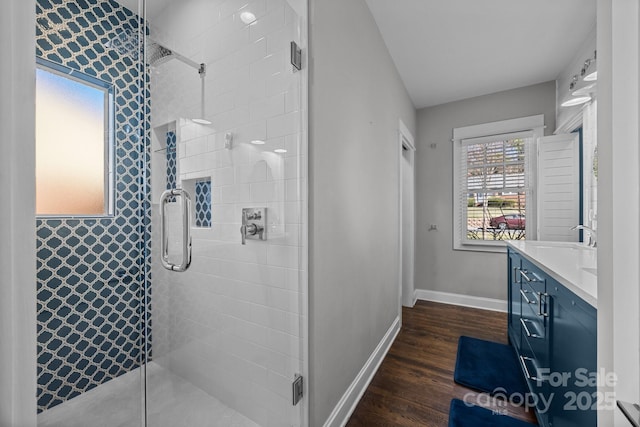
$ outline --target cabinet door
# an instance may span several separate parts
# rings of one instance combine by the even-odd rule
[[[520,319],[522,311],[520,287],[520,278],[521,256],[510,248],[508,250],[508,293],[509,303],[508,326],[508,336],[509,340],[514,347],[519,350],[521,345],[521,332]]]
[[[550,419],[554,427],[595,427],[597,423],[597,414],[594,408],[597,403],[597,391],[595,380],[597,369],[597,343],[596,338],[597,324],[596,309],[591,306],[557,282],[551,280],[548,284],[549,302],[551,306],[551,374],[548,381],[550,391],[554,393],[554,398],[551,406]],[[559,380],[564,376],[565,380]]]

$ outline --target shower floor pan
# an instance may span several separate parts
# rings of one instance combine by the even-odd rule
[[[259,425],[224,404],[180,377],[173,374],[154,362],[147,364],[149,383],[154,385],[149,392],[149,402],[148,427],[259,427]],[[139,368],[89,391],[73,399],[48,410],[38,415],[38,427],[140,427],[141,412],[140,383],[140,373]]]

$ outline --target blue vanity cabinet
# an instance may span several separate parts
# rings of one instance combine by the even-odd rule
[[[550,342],[551,346],[551,371],[556,378],[551,378],[551,390],[555,393],[550,412],[553,427],[594,427],[598,424],[596,407],[598,398],[596,382],[597,364],[597,310],[558,282],[552,279],[548,284],[547,291],[553,314],[553,329]],[[553,382],[563,374],[566,380]]]
[[[546,427],[596,427],[597,421],[595,407],[597,403],[597,388],[595,383],[597,314],[595,308],[577,296],[558,281],[546,274],[540,266],[530,258],[509,247],[508,252],[509,278],[509,311],[508,328],[510,342],[514,347],[531,393],[537,397],[536,414],[540,425]],[[518,290],[519,298],[515,296]]]

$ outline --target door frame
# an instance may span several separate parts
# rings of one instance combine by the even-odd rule
[[[34,0],[22,0],[5,3],[3,13],[0,17],[0,56],[11,59],[0,63],[0,124],[0,180],[3,184],[4,195],[0,210],[0,268],[4,277],[0,281],[0,343],[0,405],[0,424],[24,427],[35,427],[37,423],[36,410],[36,306],[35,181],[35,102],[25,102],[35,99],[35,34],[33,27],[36,6]]]
[[[413,307],[416,301],[415,288],[415,184],[415,139],[403,121],[399,118],[398,147],[398,152],[399,184],[398,190],[399,210],[399,279],[399,313],[401,319],[402,306]],[[412,187],[409,191],[412,209],[409,213],[409,230],[408,234],[410,239],[409,246],[411,249],[409,253],[405,253],[404,248],[404,200],[405,196],[404,179],[404,151],[408,151],[410,172],[412,176]],[[404,261],[407,256],[409,260],[409,279],[410,287],[408,296],[404,288]]]

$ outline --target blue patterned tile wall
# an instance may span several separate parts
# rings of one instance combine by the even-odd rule
[[[177,161],[176,156],[177,146],[177,139],[175,131],[169,131],[166,135],[166,189],[175,189],[177,181]]]
[[[211,179],[208,180],[196,181],[195,186],[195,219],[197,227],[211,227],[211,210],[212,206],[211,199]]]
[[[111,217],[89,218],[38,218],[37,223],[37,242],[38,412],[43,411],[95,387],[138,366],[143,355],[143,332],[150,324],[144,313],[143,301],[150,305],[150,290],[143,287],[145,273],[149,271],[148,258],[142,256],[150,244],[149,190],[148,117],[150,109],[144,102],[148,89],[143,67],[136,59],[138,55],[136,38],[140,24],[138,17],[112,0],[37,0],[36,12],[37,56],[98,78],[115,85],[115,214]]]

